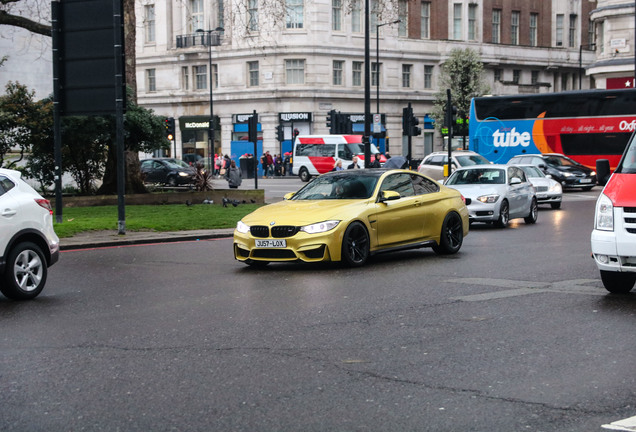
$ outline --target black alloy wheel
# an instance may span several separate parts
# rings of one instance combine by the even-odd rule
[[[369,236],[367,231],[363,224],[359,222],[352,222],[347,228],[343,236],[341,258],[346,264],[352,267],[358,267],[364,265],[369,257],[370,249]]]
[[[463,223],[459,214],[455,212],[448,213],[443,222],[439,245],[433,246],[434,252],[441,255],[447,255],[457,253],[461,248],[463,241]]]

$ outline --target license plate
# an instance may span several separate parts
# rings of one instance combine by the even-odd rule
[[[286,246],[286,240],[282,239],[283,240],[271,240],[267,239],[269,240],[255,240],[255,246],[258,248],[285,248]]]
[[[581,178],[580,183],[590,183],[593,181],[590,179],[582,179]]]

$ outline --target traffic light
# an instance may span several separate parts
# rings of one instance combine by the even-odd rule
[[[299,134],[300,133],[298,129],[296,127],[293,131],[293,134],[294,142],[296,138]]]
[[[420,124],[419,123],[419,121],[417,117],[412,115],[412,113],[411,112],[410,125],[410,135],[413,136],[417,136],[421,135],[422,131],[422,129],[416,125]]]
[[[255,110],[252,115],[248,120],[248,140],[256,145],[257,141],[258,133],[258,115]]]
[[[284,140],[284,129],[283,125],[278,124],[280,125],[276,126],[276,133],[277,139],[279,142],[283,142]]]
[[[166,131],[166,138],[172,142],[175,138],[175,119],[172,117],[168,117],[170,118],[165,118],[164,122]]]
[[[337,125],[336,125],[338,117],[336,110],[331,109],[328,113],[326,119],[326,125],[329,129],[329,133],[332,134],[336,134]]]
[[[405,136],[410,136],[411,130],[410,126],[411,124],[411,118],[413,114],[412,108],[411,107],[409,103],[409,106],[404,108],[403,107],[402,126],[402,134]]]
[[[446,127],[450,129],[450,128],[455,127],[455,126],[457,122],[457,107],[455,106],[451,106],[450,111],[450,119],[449,116],[449,111],[446,107],[444,111],[445,112],[444,125]]]
[[[336,118],[337,118],[336,122],[337,126],[336,129],[336,133],[341,134],[348,134],[352,133],[352,123],[349,115],[341,113],[337,113]]]

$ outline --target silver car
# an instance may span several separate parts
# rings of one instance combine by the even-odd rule
[[[458,190],[466,198],[470,222],[483,222],[494,223],[499,227],[506,227],[511,219],[523,217],[527,224],[533,224],[537,221],[538,209],[535,189],[523,171],[518,166],[496,165],[484,165],[457,169],[446,181],[445,185]]]
[[[563,193],[561,184],[555,180],[549,175],[546,176],[540,168],[534,165],[515,165],[523,170],[527,177],[534,187],[536,192],[536,196],[538,204],[550,204],[552,209],[559,209],[561,206]]]

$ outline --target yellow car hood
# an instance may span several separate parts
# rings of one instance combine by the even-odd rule
[[[276,225],[288,225],[301,226],[313,223],[329,220],[346,220],[357,216],[374,203],[371,199],[357,199],[355,200],[287,200],[262,207],[256,210],[243,218],[242,221],[249,226],[258,225],[270,225],[272,222]]]

